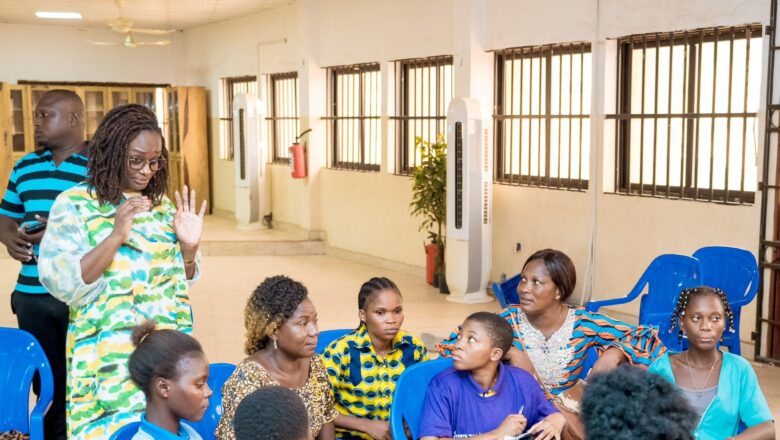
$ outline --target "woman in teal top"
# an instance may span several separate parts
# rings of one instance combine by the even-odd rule
[[[679,387],[691,405],[701,417],[694,433],[697,440],[773,440],[775,436],[774,422],[766,400],[759,387],[756,375],[748,361],[739,356],[718,350],[717,345],[727,327],[733,333],[733,314],[725,294],[719,289],[703,286],[682,291],[672,316],[672,330],[678,325],[680,336],[687,335],[689,342],[688,350],[674,354],[667,353],[653,362],[649,370],[660,375]],[[738,435],[740,423],[748,428]]]

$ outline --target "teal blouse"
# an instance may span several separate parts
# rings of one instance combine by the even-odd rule
[[[748,361],[740,356],[724,352],[717,393],[715,397],[705,411],[694,433],[696,440],[720,440],[737,434],[740,422],[749,427],[773,420],[766,400],[759,386],[756,375]],[[676,385],[668,353],[665,354],[653,362],[649,371],[658,374]]]

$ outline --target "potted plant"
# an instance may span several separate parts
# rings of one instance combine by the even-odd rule
[[[438,276],[440,290],[444,293],[449,293],[446,287],[444,253],[446,241],[444,230],[446,222],[446,153],[447,145],[442,135],[438,135],[435,142],[424,141],[419,137],[415,138],[415,147],[420,152],[421,160],[419,165],[414,168],[412,173],[413,183],[412,189],[413,193],[410,205],[411,214],[423,218],[418,231],[427,230],[430,243],[436,247],[435,272]]]

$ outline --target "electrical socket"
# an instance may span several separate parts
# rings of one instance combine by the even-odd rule
[[[521,243],[517,242],[515,244],[513,249],[515,253],[519,253],[521,251],[522,247]]]

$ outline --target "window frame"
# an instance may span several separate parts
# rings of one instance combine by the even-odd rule
[[[617,86],[615,114],[606,115],[606,119],[615,121],[615,156],[614,193],[625,195],[701,201],[725,204],[755,204],[755,191],[745,191],[745,179],[747,119],[760,117],[758,112],[737,111],[716,112],[714,107],[708,112],[701,112],[701,49],[704,43],[716,42],[714,57],[713,90],[717,85],[717,54],[721,53],[716,43],[731,41],[729,75],[729,107],[731,107],[731,90],[734,83],[732,76],[735,60],[733,56],[733,41],[746,39],[746,49],[745,106],[747,102],[749,62],[751,38],[762,38],[763,27],[760,23],[736,26],[704,28],[685,31],[641,34],[622,37],[617,40]],[[631,113],[632,56],[637,44],[645,52],[671,46],[684,47],[683,74],[683,113],[659,113],[655,106],[655,113],[644,113],[644,102],[641,113]],[[680,185],[670,185],[670,161],[667,154],[667,179],[665,185],[658,185],[653,176],[653,183],[644,183],[644,140],[640,140],[639,183],[631,183],[631,157],[632,153],[631,136],[631,120],[650,121],[667,120],[683,117],[684,144],[682,148]],[[715,148],[711,135],[709,181],[708,187],[699,187],[699,121],[711,119],[711,131],[715,132],[715,119],[722,117],[727,118],[727,130],[731,128],[733,118],[743,118],[741,186],[739,191],[729,190],[729,162],[728,153],[732,143],[726,140],[725,189],[715,189],[713,184]],[[654,91],[658,94],[658,64],[657,60]],[[653,165],[654,174],[658,164],[656,159]],[[654,152],[658,142],[654,134]]]
[[[584,121],[588,120],[590,133],[591,109],[580,102],[580,113],[576,114],[572,112],[571,95],[574,71],[571,66],[569,86],[570,105],[568,114],[563,114],[559,105],[558,114],[552,114],[553,76],[552,58],[558,55],[562,61],[564,56],[570,56],[570,67],[575,56],[580,56],[580,100],[584,101],[584,91],[587,86],[592,101],[592,85],[585,80],[585,55],[590,55],[592,76],[592,43],[582,41],[511,48],[495,51],[494,62],[494,183],[519,186],[528,186],[563,190],[588,191],[590,177],[586,179],[581,178],[585,171],[589,172],[590,156],[582,157],[583,143],[587,143],[589,152],[591,149],[590,140],[582,135]],[[538,132],[544,132],[544,175],[525,174],[521,163],[517,174],[512,172],[511,165],[514,149],[510,150],[510,173],[504,173],[504,149],[506,148],[503,127],[504,121],[514,120],[519,120],[522,128],[523,120],[529,120],[529,130],[534,119],[544,120],[544,128],[539,124]],[[520,87],[520,114],[505,114],[505,66],[508,60],[521,60],[521,66],[524,59],[535,59],[539,59],[540,81],[541,82],[542,59],[544,59],[544,97],[539,99],[538,113],[523,114],[523,104],[522,91],[525,89],[521,70]],[[569,177],[565,178],[561,177],[561,155],[558,153],[558,177],[551,177],[551,157],[553,120],[563,121],[569,119],[569,132],[571,137],[573,121],[580,120],[579,129],[579,178],[571,178],[572,164],[573,159],[569,153],[568,161]],[[537,143],[537,153],[542,153],[542,134]],[[541,155],[537,154],[537,171],[541,168]],[[529,91],[533,91],[534,81],[531,76]],[[562,76],[559,71],[559,84],[563,87]],[[522,140],[516,154],[521,155]],[[529,97],[529,110],[534,100]],[[559,133],[559,152],[561,147],[561,137]],[[563,62],[559,61],[559,69],[562,69]],[[563,96],[560,88],[559,99]],[[542,102],[544,102],[544,112],[542,112]],[[542,91],[541,85],[537,90]],[[529,150],[529,162],[531,157]]]
[[[242,83],[246,83],[249,89],[251,83],[254,82],[254,91],[256,96],[257,88],[257,77],[254,75],[243,75],[245,76],[228,77],[220,78],[220,113],[219,117],[220,137],[220,159],[230,161],[234,160],[234,146],[232,124],[233,119],[232,115],[232,111],[234,95],[234,85]]]
[[[331,145],[329,149],[330,156],[329,167],[335,169],[375,172],[380,171],[381,165],[381,74],[381,64],[377,62],[327,67],[328,91],[327,103],[328,113],[323,119],[327,121],[330,131],[329,141]],[[345,75],[359,73],[358,97],[359,109],[357,116],[339,116],[338,87],[338,80],[340,75]],[[354,161],[340,160],[341,148],[339,144],[338,131],[339,121],[354,120],[359,121],[358,130],[358,148],[360,160]],[[366,88],[364,74],[377,72],[376,96],[378,115],[367,116],[364,108]],[[379,122],[378,133],[379,145],[373,146],[380,163],[374,164],[366,162],[367,149],[371,148],[366,139],[366,121],[375,120]]]
[[[412,175],[413,169],[417,166],[416,157],[410,161],[409,152],[414,146],[409,146],[410,125],[414,125],[413,129],[416,129],[417,120],[422,124],[434,122],[437,126],[443,124],[442,133],[434,133],[425,140],[433,142],[438,134],[446,135],[446,122],[448,102],[440,108],[444,91],[440,89],[442,71],[444,67],[451,66],[451,86],[450,97],[454,96],[454,58],[451,54],[429,57],[398,60],[394,62],[396,83],[396,115],[389,118],[395,122],[396,138],[396,158],[395,175]],[[413,68],[435,68],[436,73],[434,81],[436,86],[435,99],[437,109],[434,116],[409,116],[409,102],[415,103],[417,94],[415,90],[413,99],[410,99],[409,71]]]
[[[277,121],[293,121],[294,125],[294,130],[293,140],[297,137],[300,132],[300,117],[298,97],[298,93],[299,79],[297,71],[276,73],[268,75],[268,110],[266,120],[268,123],[269,143],[271,149],[270,154],[271,162],[279,164],[288,164],[290,161],[288,146],[279,145],[280,138],[277,125]],[[276,93],[276,82],[285,80],[293,80],[293,92],[292,96],[287,96],[281,103],[293,104],[293,116],[279,116],[276,114],[277,110],[277,103],[279,99]],[[287,155],[280,154],[287,150]]]

